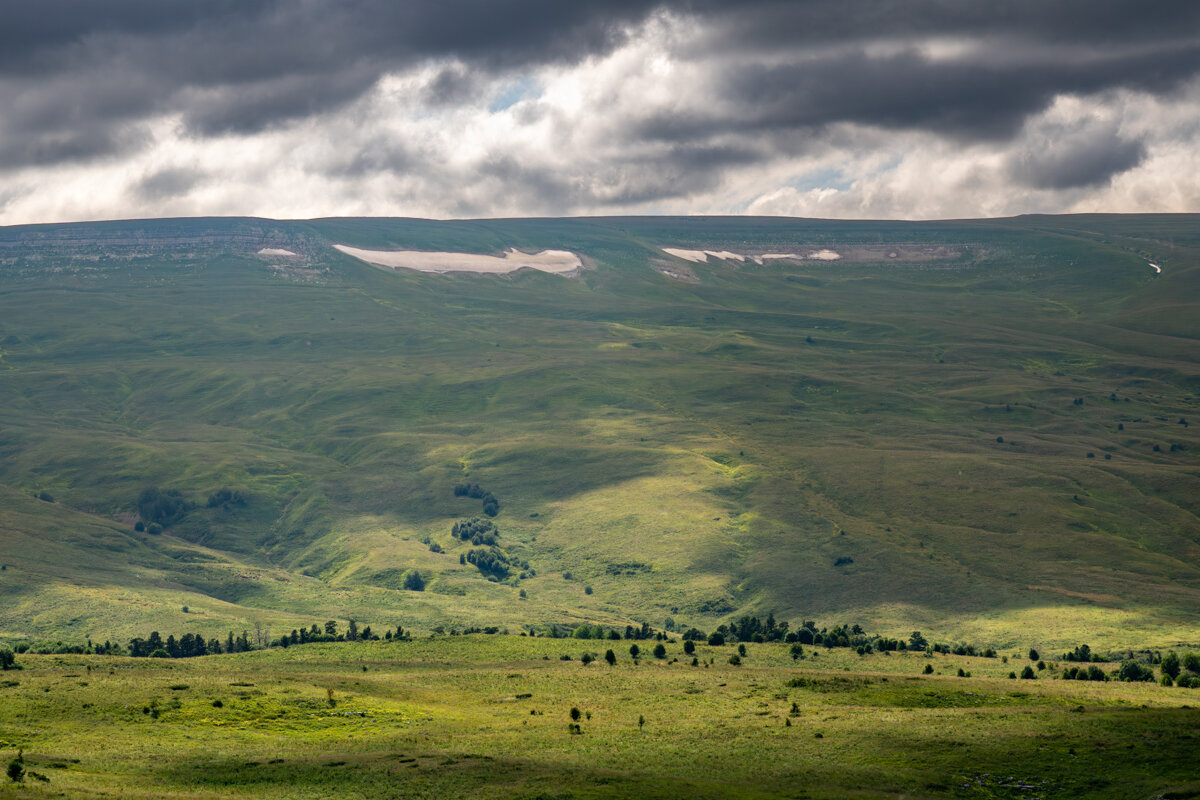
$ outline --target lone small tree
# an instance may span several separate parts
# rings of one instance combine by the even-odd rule
[[[608,649],[606,652],[604,657],[606,661],[610,666],[615,665],[616,659],[615,653],[612,649]]]
[[[630,646],[629,651],[630,656],[635,659],[639,657],[640,650],[639,646],[635,643]]]
[[[18,782],[22,781],[25,775],[25,770],[23,756],[23,751],[18,751],[18,755],[9,764],[7,768],[7,775],[12,782]]]
[[[15,657],[12,651],[6,647],[0,647],[0,669],[7,670],[13,667],[15,663]]]
[[[569,715],[572,722],[577,722],[581,719],[581,714],[580,710],[576,707],[572,707],[570,710]]]
[[[658,643],[655,647],[653,651],[655,658],[662,659],[666,658],[666,651],[665,647],[662,643]]]
[[[1032,647],[1029,651],[1028,656],[1030,661],[1035,662],[1040,660],[1040,656],[1037,650]]]
[[[687,639],[684,643],[683,647],[685,654],[689,655],[693,655],[695,651],[695,642],[691,639]]]

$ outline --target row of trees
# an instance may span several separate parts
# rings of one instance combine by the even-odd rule
[[[489,517],[494,517],[498,514],[500,507],[498,500],[491,492],[483,489],[477,484],[457,484],[454,488],[454,496],[464,496],[482,500],[482,512]]]

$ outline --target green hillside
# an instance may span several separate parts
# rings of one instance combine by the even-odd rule
[[[152,629],[218,635],[231,628],[289,629],[322,617],[410,627],[642,621],[708,629],[743,612],[850,622],[897,636],[917,628],[997,646],[1163,646],[1200,638],[1200,216],[1081,216],[930,223],[848,222],[766,218],[624,218],[463,221],[190,219],[0,228],[0,638],[123,638]],[[467,251],[569,249],[585,259],[579,276],[428,274],[378,269],[333,250],[335,242],[359,247]],[[483,516],[481,499],[455,495],[456,484],[476,484],[498,500],[499,545],[512,564],[508,577],[492,580],[465,557],[481,547],[452,536],[453,523]],[[764,253],[834,248],[841,260],[681,261],[661,247]],[[177,491],[189,505],[158,534],[133,529],[146,488]],[[402,588],[413,569],[425,578],[424,592]],[[290,249],[297,257],[258,256],[261,248]]]

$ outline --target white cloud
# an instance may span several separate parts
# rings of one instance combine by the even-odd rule
[[[247,215],[287,218],[338,215],[386,215],[440,217],[628,213],[740,213],[835,217],[936,218],[1003,215],[1034,211],[1183,211],[1200,209],[1200,191],[1194,178],[1200,163],[1200,83],[1160,96],[1131,90],[1059,95],[1012,137],[970,141],[935,130],[838,122],[786,128],[741,123],[719,90],[723,75],[761,59],[752,52],[710,52],[695,45],[713,34],[694,19],[658,13],[607,54],[589,56],[575,65],[532,66],[489,74],[448,57],[382,76],[370,91],[350,103],[250,133],[202,134],[189,129],[181,112],[166,113],[134,123],[142,138],[131,150],[90,160],[10,168],[0,198],[0,224],[146,216]],[[944,38],[924,43],[935,60],[953,60],[975,49],[975,43]],[[837,175],[828,185],[797,185],[800,175]],[[431,90],[451,84],[456,102],[433,102]],[[513,102],[494,103],[508,92]]]

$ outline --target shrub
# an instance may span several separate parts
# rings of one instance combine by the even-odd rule
[[[1121,666],[1118,672],[1118,678],[1123,681],[1134,682],[1153,681],[1154,677],[1154,673],[1152,669],[1141,664],[1134,660],[1126,660]]]
[[[653,651],[655,658],[662,659],[666,657],[666,650],[663,644],[659,642],[655,647]]]
[[[640,649],[637,644],[630,645],[629,652],[630,656],[635,659],[639,657]]]
[[[725,643],[725,637],[720,633],[715,632],[708,637],[708,644],[711,646],[723,646]]]
[[[212,508],[222,507],[227,509],[232,506],[243,506],[247,502],[244,494],[241,490],[224,487],[208,496],[206,506]]]
[[[1029,660],[1033,662],[1040,660],[1040,655],[1036,649],[1031,648],[1028,654]]]
[[[612,649],[608,649],[605,654],[605,659],[607,663],[611,666],[615,664],[616,658],[614,651]]]
[[[741,657],[737,654],[733,654],[728,658],[728,663],[735,666],[738,666],[742,664]]]
[[[424,591],[426,585],[424,580],[419,571],[415,570],[411,570],[405,574],[402,585],[405,590],[414,591]]]
[[[689,639],[684,641],[683,649],[686,655],[690,655],[694,654],[695,650],[695,644],[693,640]]]
[[[1033,669],[1030,665],[1026,665],[1023,670],[1020,677],[1023,679],[1036,679],[1036,675]]]
[[[586,666],[591,663],[595,660],[594,656],[590,653],[585,652],[581,658],[582,663]]]
[[[923,670],[923,674],[933,674],[934,670],[932,664],[926,664]]]
[[[13,651],[5,647],[0,647],[0,670],[7,670],[11,668],[15,665],[15,657]]]

